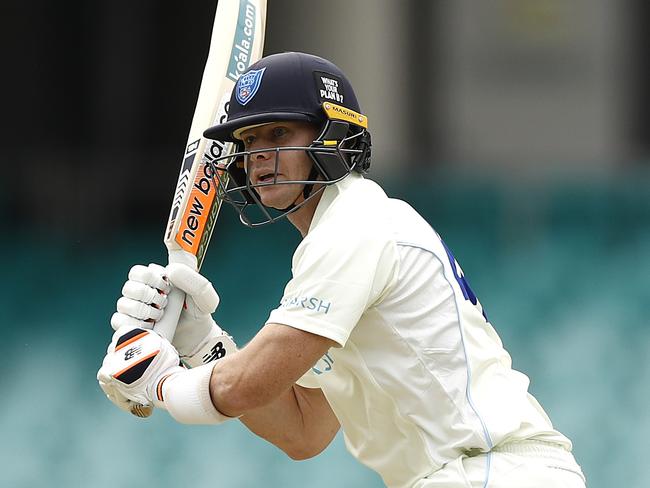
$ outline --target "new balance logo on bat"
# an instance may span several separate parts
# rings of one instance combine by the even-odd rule
[[[216,193],[215,182],[217,178],[215,174],[216,168],[213,161],[223,155],[227,148],[226,144],[213,140],[210,147],[204,154],[204,159],[193,183],[189,201],[183,216],[183,223],[179,232],[181,246],[198,256],[196,252],[199,246],[199,241],[206,231],[209,237],[211,226],[209,220],[209,215],[212,210]]]
[[[192,200],[189,204],[190,210],[185,219],[185,223],[186,227],[181,235],[181,239],[190,246],[193,246],[197,236],[197,232],[201,225],[201,221],[205,216],[207,210],[198,195],[192,194]],[[202,167],[203,174],[198,181],[195,181],[193,188],[199,191],[207,199],[214,190],[212,181],[213,175],[212,165],[203,164]],[[205,200],[205,203],[209,203],[209,200]]]

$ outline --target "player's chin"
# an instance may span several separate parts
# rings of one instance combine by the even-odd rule
[[[261,202],[267,207],[279,210],[283,210],[295,203],[299,196],[300,198],[302,185],[269,185],[271,186],[260,187],[256,189],[260,197]]]

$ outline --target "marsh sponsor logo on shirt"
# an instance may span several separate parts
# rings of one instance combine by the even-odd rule
[[[319,313],[327,314],[330,310],[331,306],[331,302],[317,297],[305,296],[295,296],[291,297],[283,297],[280,303],[280,306],[287,309],[292,308],[301,308]]]

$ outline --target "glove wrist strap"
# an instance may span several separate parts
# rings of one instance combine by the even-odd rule
[[[217,410],[212,402],[209,389],[211,376],[214,364],[207,364],[172,374],[162,379],[157,390],[162,394],[157,399],[163,401],[164,407],[177,422],[185,424],[209,424],[214,425],[222,423],[233,418],[224,415]]]

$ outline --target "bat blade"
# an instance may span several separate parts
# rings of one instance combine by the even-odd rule
[[[220,0],[217,5],[210,46],[195,110],[163,240],[169,252],[169,262],[180,262],[200,270],[222,202],[217,195],[209,163],[216,158],[231,153],[234,149],[232,144],[206,140],[202,135],[203,131],[211,126],[227,120],[227,105],[234,85],[241,73],[262,56],[265,32],[266,12],[266,0]],[[168,303],[162,318],[153,329],[171,341],[184,301],[184,294],[178,290],[173,290],[168,297]]]

